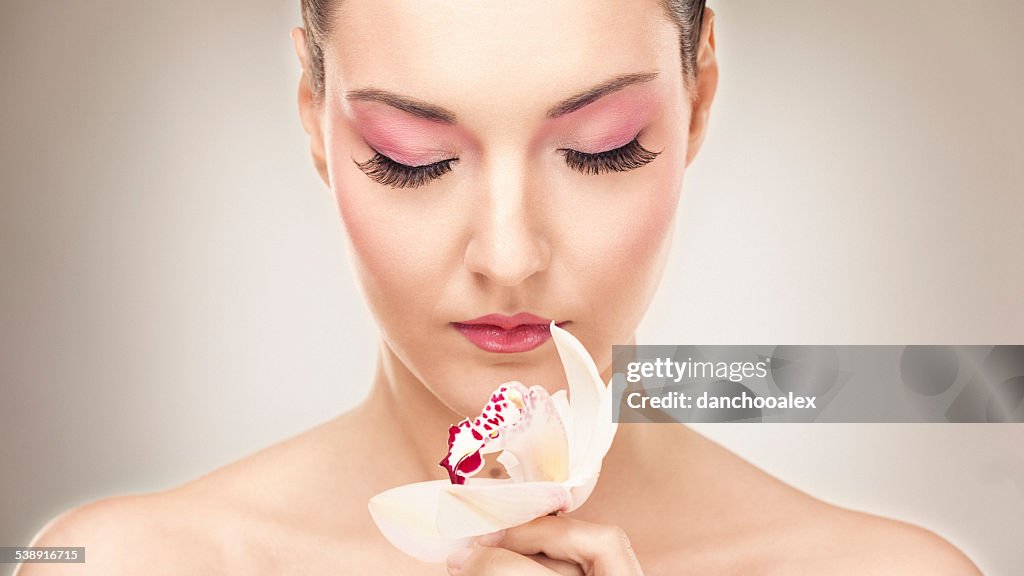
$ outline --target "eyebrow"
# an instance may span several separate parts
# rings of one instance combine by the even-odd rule
[[[368,101],[382,103],[418,117],[446,124],[455,124],[456,118],[455,114],[443,108],[391,92],[374,88],[368,88],[351,91],[346,94],[346,99],[353,101]]]
[[[658,72],[648,72],[646,73],[635,73],[620,75],[576,95],[564,100],[550,109],[547,114],[547,118],[556,118],[570,113],[586,106],[607,95],[635,84],[648,82],[653,80],[658,76]]]
[[[449,125],[456,123],[456,115],[447,109],[402,95],[377,88],[366,88],[346,92],[346,99],[352,101],[366,101],[382,103],[417,117]],[[630,73],[617,76],[562,101],[547,111],[547,118],[556,118],[568,114],[586,106],[610,94],[632,85],[653,81],[658,75],[657,71],[645,73]]]

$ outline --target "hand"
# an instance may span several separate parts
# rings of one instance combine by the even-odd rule
[[[522,525],[499,532],[479,537],[474,546],[454,552],[448,559],[449,574],[463,576],[502,576],[506,575],[527,576],[642,576],[643,572],[626,534],[618,527],[596,524],[559,516],[544,516]]]

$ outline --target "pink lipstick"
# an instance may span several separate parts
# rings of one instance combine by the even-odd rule
[[[462,322],[452,322],[453,327],[457,330],[468,340],[482,350],[499,353],[512,353],[525,352],[541,346],[551,337],[549,325],[552,320],[521,311],[514,315],[490,314]],[[567,322],[561,322],[555,324],[561,326]]]

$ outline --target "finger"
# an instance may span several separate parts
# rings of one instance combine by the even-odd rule
[[[619,527],[597,524],[560,516],[544,516],[522,525],[507,529],[502,533],[479,539],[478,543],[496,546],[524,555],[543,554],[551,558],[578,564],[586,574],[623,576],[642,575],[642,570],[627,536]]]
[[[461,576],[552,576],[559,573],[552,571],[533,559],[503,548],[475,546],[458,550],[450,555],[447,560],[447,567],[449,574]]]
[[[582,569],[578,564],[550,558],[543,554],[526,556],[539,563],[549,570],[560,576],[586,576]]]

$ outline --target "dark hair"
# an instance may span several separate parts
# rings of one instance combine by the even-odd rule
[[[300,0],[302,13],[310,59],[310,81],[314,97],[319,101],[324,89],[324,74],[323,45],[331,31],[331,25],[334,5],[342,0]],[[696,76],[696,62],[698,45],[703,19],[705,0],[658,0],[670,18],[678,26],[684,79],[689,88]]]

